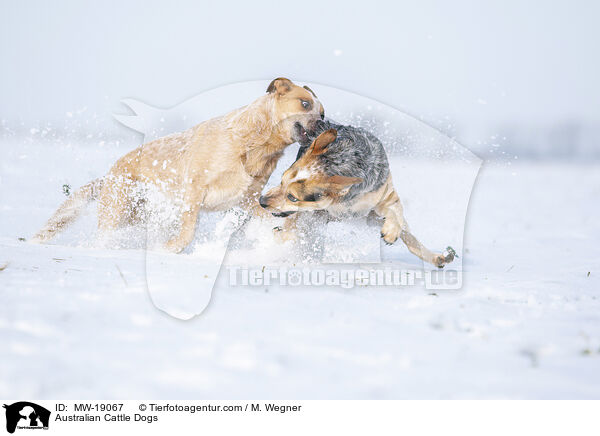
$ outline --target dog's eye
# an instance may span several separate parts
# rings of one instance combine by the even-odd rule
[[[307,196],[304,200],[305,201],[309,202],[318,201],[321,199],[322,195],[321,193],[315,193]]]
[[[291,194],[288,194],[287,196],[288,200],[290,200],[292,202],[296,202],[299,200]]]
[[[311,104],[310,102],[305,100],[301,100],[301,103],[304,109],[309,110],[311,108]]]

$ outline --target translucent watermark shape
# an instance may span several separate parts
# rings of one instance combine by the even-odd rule
[[[322,258],[324,262],[344,265],[369,263],[374,268],[382,270],[390,268],[425,271],[426,284],[429,289],[459,289],[462,284],[463,238],[467,209],[473,185],[482,160],[451,138],[412,116],[390,106],[350,92],[319,84],[299,82],[307,85],[314,91],[325,108],[327,117],[339,123],[360,127],[376,135],[383,143],[389,158],[394,185],[404,205],[404,212],[412,231],[426,246],[441,247],[452,246],[458,255],[453,262],[445,267],[444,274],[438,275],[432,265],[425,264],[408,252],[400,241],[391,247],[381,246],[378,236],[371,230],[364,229],[365,237],[359,240],[363,250],[352,256],[331,256]],[[250,216],[239,208],[213,214],[215,220],[208,222],[201,211],[198,226],[202,234],[201,241],[196,240],[181,254],[167,253],[150,240],[146,252],[146,272],[148,291],[156,307],[177,318],[190,319],[204,311],[208,305],[220,275],[226,276],[222,286],[240,286],[230,282],[230,273],[219,274],[228,250],[230,236],[244,226]],[[133,99],[122,100],[136,115],[114,115],[117,120],[144,135],[144,143],[178,132],[184,131],[206,120],[220,116],[248,104],[264,94],[270,80],[237,83],[217,88],[200,94],[170,109],[158,109]],[[275,185],[297,152],[297,146],[290,145],[267,184]],[[337,237],[337,243],[346,242],[348,247],[337,247],[339,253],[346,253],[357,240],[356,233],[347,237]],[[240,268],[257,269],[251,255]],[[156,229],[149,229],[149,234],[156,236]]]

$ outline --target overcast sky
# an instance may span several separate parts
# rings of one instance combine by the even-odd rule
[[[123,111],[118,99],[133,97],[158,106],[169,107],[207,89],[234,82],[285,76],[294,80],[318,82],[362,94],[417,115],[436,117],[447,115],[459,123],[481,125],[514,120],[549,123],[571,119],[600,121],[600,1],[510,1],[488,2],[439,1],[381,2],[282,2],[116,1],[1,1],[0,6],[0,117],[7,120],[60,121],[67,113],[84,107],[110,122],[110,111]]]

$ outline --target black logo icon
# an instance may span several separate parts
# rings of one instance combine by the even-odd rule
[[[2,405],[6,410],[6,428],[9,433],[14,433],[16,428],[23,429],[48,429],[49,421],[51,412],[48,410],[34,403],[22,401],[23,402],[17,402],[11,405]]]

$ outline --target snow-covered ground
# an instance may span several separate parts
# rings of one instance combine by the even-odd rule
[[[222,270],[207,311],[190,321],[180,321],[156,309],[146,288],[146,251],[134,245],[118,249],[100,248],[94,238],[94,208],[52,245],[37,245],[17,240],[31,237],[64,198],[60,188],[66,182],[76,187],[104,173],[113,161],[136,144],[93,144],[35,139],[0,138],[0,340],[0,397],[45,398],[552,398],[598,398],[600,394],[600,230],[600,166],[596,164],[574,165],[551,163],[487,163],[480,171],[471,200],[464,240],[444,241],[444,205],[433,201],[433,210],[422,210],[408,181],[397,188],[404,193],[407,217],[416,235],[437,250],[451,243],[463,249],[464,287],[459,291],[430,291],[415,287],[357,287],[350,289],[315,287],[229,287],[227,269]],[[228,265],[239,263],[246,256],[254,265],[265,261],[265,256],[287,256],[287,250],[260,241],[228,253]],[[400,243],[382,256],[413,268],[422,266]],[[392,166],[402,167],[406,173],[423,171],[420,163],[392,157]],[[167,266],[195,261],[193,254],[165,255]],[[269,236],[270,223],[254,224],[255,234]],[[431,190],[444,190],[443,176]]]

